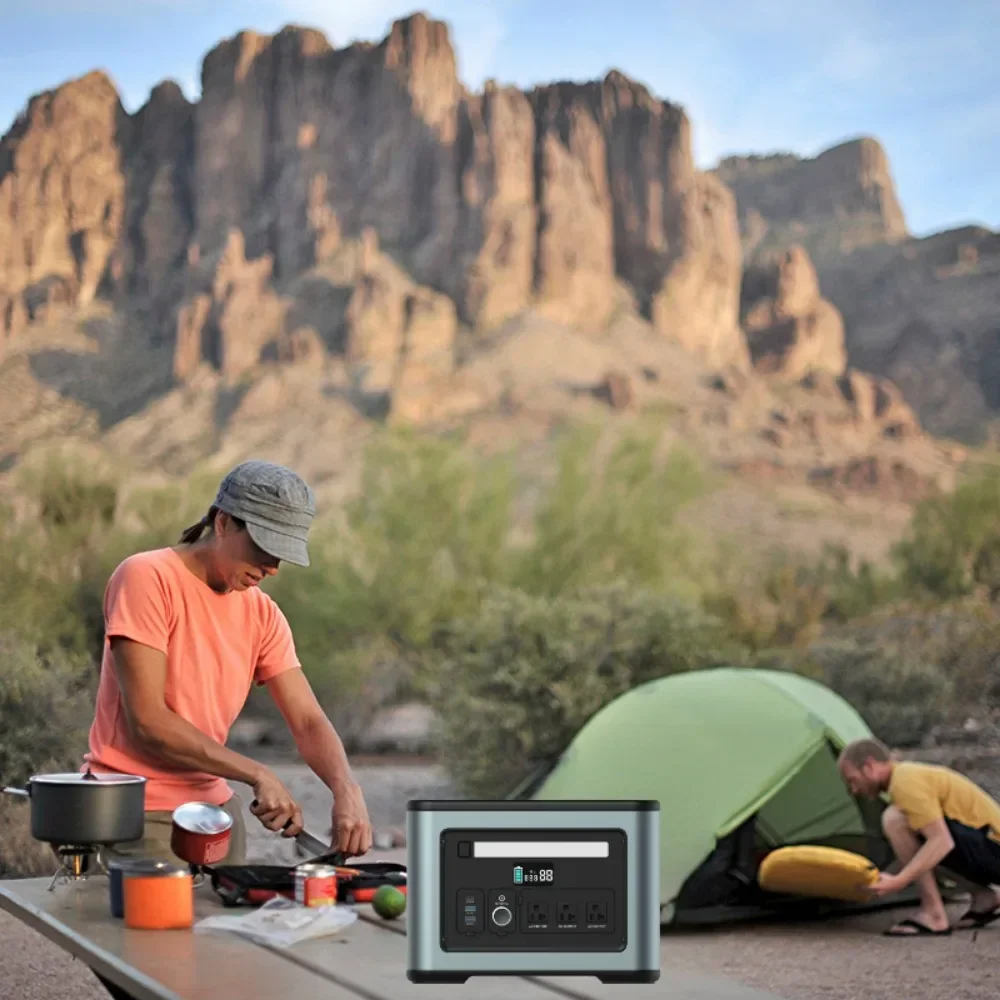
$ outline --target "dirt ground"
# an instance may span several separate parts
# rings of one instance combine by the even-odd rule
[[[857,917],[811,923],[746,925],[690,931],[666,931],[663,936],[663,967],[722,977],[793,1000],[991,1000],[998,995],[997,970],[1000,966],[1000,924],[977,933],[963,931],[941,939],[888,939],[879,932],[907,911],[897,910]],[[4,914],[0,914],[0,1000],[108,1000],[106,995],[87,968]],[[427,766],[358,767],[355,771],[365,790],[371,817],[377,830],[403,826],[409,797],[450,797],[449,784],[437,769]],[[289,764],[277,768],[302,803],[310,832],[325,838],[329,828],[330,794],[299,765]],[[253,827],[252,816],[248,825],[250,849],[258,859],[296,858],[293,846]],[[964,903],[951,908],[956,919]],[[372,851],[373,858],[387,852]]]

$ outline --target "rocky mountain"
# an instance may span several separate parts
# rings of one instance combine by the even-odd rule
[[[721,162],[714,174],[736,195],[744,255],[748,264],[799,243],[812,257],[823,293],[843,316],[846,350],[852,366],[887,376],[899,385],[929,431],[977,443],[995,434],[1000,407],[1000,233],[970,226],[915,239],[909,232],[884,150],[873,138],[863,138],[831,148],[812,160],[786,155],[731,158]]]
[[[689,444],[750,479],[903,504],[951,480],[959,451],[937,444],[920,426],[980,420],[997,402],[985,351],[992,235],[967,236],[951,262],[947,233],[936,242],[909,238],[883,151],[871,139],[838,147],[809,162],[786,156],[727,161],[712,173],[695,168],[687,113],[616,70],[594,83],[555,83],[526,92],[490,83],[479,94],[462,87],[447,26],[420,13],[394,23],[384,40],[336,49],[317,31],[290,26],[272,37],[245,31],[217,45],[202,61],[202,98],[191,104],[174,82],[161,83],[138,113],[126,114],[111,78],[97,71],[34,97],[0,143],[0,430],[0,473],[52,439],[121,451],[149,467],[184,473],[202,461],[263,452],[296,463],[321,483],[338,481],[374,419],[440,426],[460,420],[473,438],[534,440],[574,413],[658,413]],[[961,315],[964,337],[951,368],[938,364],[944,319],[957,296],[976,293]],[[945,398],[953,370],[980,379],[982,397]]]
[[[59,305],[84,306],[100,294],[147,309],[162,335],[177,338],[176,375],[185,378],[200,361],[234,375],[257,364],[267,349],[294,353],[305,339],[385,362],[407,337],[407,322],[442,308],[433,295],[446,295],[458,320],[474,329],[489,329],[532,306],[562,321],[602,328],[618,304],[621,281],[654,325],[720,364],[746,354],[738,326],[740,254],[732,196],[717,180],[694,169],[689,122],[684,113],[616,72],[596,84],[547,86],[527,94],[494,86],[475,96],[461,88],[446,26],[418,15],[396,23],[383,43],[334,50],[318,32],[288,28],[272,38],[245,32],[221,44],[203,60],[202,99],[192,107],[173,84],[162,84],[136,116],[125,115],[112,82],[99,72],[33,99],[0,148],[0,318],[7,338]],[[413,301],[383,302],[384,288],[368,271],[348,276],[357,296],[298,322],[294,279],[355,243],[376,237],[382,253],[395,260],[423,292]],[[374,346],[364,331],[370,310],[384,308],[394,317]]]

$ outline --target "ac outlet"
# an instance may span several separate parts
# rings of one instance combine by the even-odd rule
[[[522,931],[533,936],[540,935],[545,936],[609,934],[614,932],[617,921],[621,918],[616,917],[614,893],[610,891],[595,888],[591,889],[574,889],[564,893],[531,889],[519,894],[518,910],[518,924]]]

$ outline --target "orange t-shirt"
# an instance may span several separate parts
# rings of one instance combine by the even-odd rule
[[[300,668],[288,622],[274,600],[257,588],[220,594],[196,577],[170,547],[131,555],[116,568],[107,585],[104,602],[105,639],[95,714],[85,758],[95,772],[119,772],[146,776],[146,810],[171,810],[188,801],[196,800],[221,805],[234,794],[225,779],[202,772],[174,770],[143,753],[132,742],[125,718],[109,641],[110,637],[122,636],[164,652],[167,662],[165,705],[210,738],[224,745],[254,683],[261,684],[289,669]]]

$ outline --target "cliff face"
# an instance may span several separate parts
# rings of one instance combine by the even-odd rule
[[[734,199],[720,183],[695,171],[685,113],[618,73],[588,85],[555,84],[526,94],[489,85],[482,95],[466,94],[457,79],[455,55],[445,25],[417,15],[395,23],[384,41],[335,50],[319,32],[289,27],[273,37],[244,32],[212,49],[202,64],[202,99],[192,107],[173,83],[162,84],[133,118],[124,113],[110,80],[97,73],[37,98],[0,147],[0,330],[9,336],[53,304],[83,305],[100,293],[145,309],[177,344],[175,372],[181,379],[206,361],[233,374],[256,363],[267,344],[288,342],[289,287],[308,270],[325,265],[369,233],[417,287],[449,298],[461,323],[486,330],[530,307],[567,323],[602,329],[624,294],[631,297],[659,330],[716,363],[746,364],[747,353],[738,322],[741,257]],[[343,315],[327,326],[342,329]]]
[[[903,241],[909,234],[885,150],[876,140],[866,137],[836,145],[810,160],[787,154],[725,158],[713,172],[736,196],[744,249],[751,255],[758,251],[781,250],[799,242],[815,257],[846,253],[858,247]]]
[[[1000,235],[973,229],[917,240],[909,235],[884,149],[870,137],[843,143],[810,160],[784,155],[727,159],[709,174],[694,167],[690,122],[680,107],[657,98],[618,71],[586,84],[556,83],[526,92],[488,84],[480,95],[463,90],[446,25],[418,15],[396,22],[381,42],[336,49],[317,31],[290,26],[272,37],[245,31],[217,45],[203,60],[201,101],[191,104],[173,82],[162,83],[136,115],[125,114],[112,81],[97,71],[35,98],[0,143],[0,344],[68,312],[103,301],[138,319],[129,341],[150,340],[149,363],[182,384],[204,367],[237,379],[267,359],[341,358],[358,369],[358,379],[391,393],[448,370],[464,332],[485,333],[529,312],[591,334],[606,333],[614,317],[636,308],[664,340],[680,344],[707,365],[797,379],[808,373],[866,369],[896,381],[930,430],[975,439],[1000,408],[997,377]]]
[[[113,86],[104,74],[94,72],[54,92],[36,96],[0,144],[0,337],[65,306],[86,305],[98,294],[124,229],[126,197],[125,165],[122,158],[123,133],[130,125]]]
[[[730,158],[719,165],[715,174],[731,188],[737,198],[743,251],[750,267],[797,244],[810,254],[823,294],[842,316],[845,349],[851,366],[886,376],[898,385],[928,431],[974,442],[982,440],[1000,413],[1000,340],[1000,234],[973,226],[918,239],[909,235],[884,149],[871,138],[838,145],[812,160],[789,156]]]
[[[800,379],[813,372],[826,372],[839,376],[846,367],[843,321],[838,310],[822,297],[815,270],[808,255],[803,248],[796,246],[747,268],[743,280],[743,310],[742,321],[748,337],[751,356],[756,370],[763,373],[780,375],[787,379]]]

